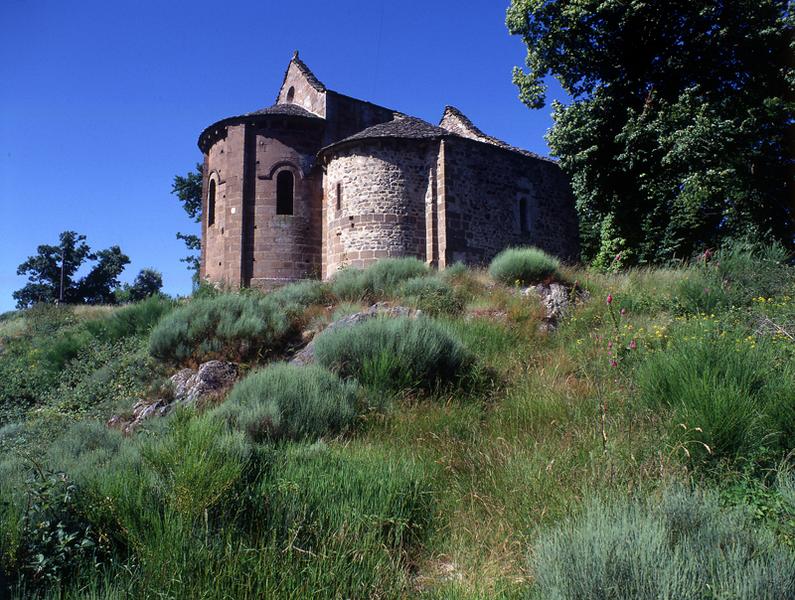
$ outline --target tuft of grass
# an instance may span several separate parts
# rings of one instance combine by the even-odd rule
[[[216,357],[235,359],[253,358],[265,354],[279,346],[290,331],[290,323],[282,307],[268,297],[255,293],[221,295],[196,299],[166,315],[153,330],[150,336],[150,353],[156,358],[175,363],[191,360],[205,360]]]
[[[356,416],[357,387],[355,383],[342,381],[339,377],[315,365],[301,367],[285,364],[274,364],[249,375],[235,385],[225,403],[215,409],[214,414],[228,422],[231,426],[246,433],[255,441],[291,439],[292,440],[314,439],[344,431],[351,426]]]
[[[790,366],[778,363],[776,351],[767,340],[757,340],[742,328],[722,327],[702,321],[682,326],[671,334],[673,340],[668,348],[653,353],[638,367],[635,379],[641,403],[654,410],[664,407],[673,410],[674,425],[683,448],[703,458],[718,459],[754,455],[766,448],[782,453],[793,449],[794,441],[792,391],[795,387],[795,374]]]
[[[337,273],[331,283],[331,290],[338,299],[350,301],[373,300],[396,293],[400,283],[408,279],[429,274],[429,267],[423,262],[414,257],[382,259],[363,270],[355,269],[345,269]]]
[[[455,287],[440,277],[421,276],[408,279],[398,288],[398,295],[413,307],[431,315],[438,315],[442,314],[453,315],[459,314],[463,311],[465,303],[462,294],[458,293]]]
[[[510,248],[499,253],[490,263],[489,272],[494,279],[506,285],[514,285],[518,283],[522,285],[529,285],[559,276],[558,270],[560,266],[559,260],[534,247],[526,248]]]
[[[457,339],[447,332],[444,327],[425,317],[413,318],[377,318],[346,328],[339,328],[320,334],[315,341],[315,354],[317,362],[346,378],[353,377],[365,385],[375,389],[396,391],[413,388],[431,389],[438,385],[458,380],[466,374],[472,363],[471,356]]]
[[[770,533],[753,525],[749,515],[741,511],[722,511],[716,495],[695,493],[681,488],[664,490],[660,499],[652,498],[645,502],[628,499],[610,504],[598,501],[590,503],[582,516],[541,536],[534,546],[530,563],[535,579],[532,597],[547,600],[587,600],[598,597],[607,600],[677,598],[735,598],[739,600],[770,600],[793,597],[795,590],[795,557],[778,543]]]

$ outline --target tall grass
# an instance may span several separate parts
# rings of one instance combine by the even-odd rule
[[[290,323],[281,306],[261,294],[227,294],[196,299],[166,315],[153,330],[150,337],[150,352],[155,358],[176,363],[183,362],[189,359],[202,360],[217,357],[236,359],[252,358],[266,353],[278,347],[290,330]]]
[[[535,578],[532,597],[547,600],[590,600],[596,598],[607,600],[657,600],[661,598],[731,598],[739,600],[771,600],[795,597],[795,557],[786,549],[779,545],[770,533],[753,525],[749,514],[741,511],[723,512],[715,495],[694,493],[675,488],[664,491],[660,499],[652,498],[646,501],[625,500],[612,503],[592,502],[581,516],[541,537],[532,549],[531,568]]]
[[[318,363],[338,373],[343,377],[353,377],[365,385],[382,390],[398,390],[414,388],[430,389],[439,384],[452,382],[465,376],[472,362],[471,357],[461,344],[440,325],[429,319],[421,317],[416,319],[403,318],[387,319],[383,318],[373,319],[348,328],[338,328],[321,334],[315,341],[315,355]]]
[[[332,280],[331,287],[335,296],[342,300],[355,301],[366,300],[370,301],[396,293],[399,284],[405,280],[429,274],[429,267],[423,262],[415,258],[390,258],[381,260],[363,270],[355,269],[346,269],[337,273]]]
[[[494,279],[506,285],[513,285],[517,283],[527,285],[538,283],[551,278],[557,277],[560,261],[537,248],[529,247],[527,248],[510,248],[499,253],[490,263],[489,272]]]
[[[673,428],[688,451],[706,458],[718,459],[754,455],[766,447],[780,452],[792,450],[794,441],[793,431],[795,375],[791,365],[781,363],[775,350],[766,339],[758,342],[743,329],[708,324],[702,321],[682,326],[672,334],[674,339],[669,348],[654,353],[638,367],[636,378],[640,401],[654,410],[663,407],[673,409]]]
[[[285,364],[274,364],[249,375],[235,385],[225,403],[215,410],[214,414],[234,427],[246,433],[255,441],[290,439],[295,440],[314,439],[344,431],[352,425],[356,414],[357,387],[355,383],[342,381],[339,377],[315,365],[301,367]]]

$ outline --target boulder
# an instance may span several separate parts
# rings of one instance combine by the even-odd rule
[[[576,287],[572,288],[559,283],[540,284],[523,289],[521,293],[526,296],[533,295],[538,296],[547,313],[541,329],[554,330],[560,320],[567,316],[573,303],[587,299],[589,295],[586,291]]]
[[[237,377],[238,371],[236,363],[212,360],[201,364],[197,370],[183,369],[174,374],[171,378],[174,389],[174,398],[177,402],[190,404],[204,396],[223,393],[233,385]]]

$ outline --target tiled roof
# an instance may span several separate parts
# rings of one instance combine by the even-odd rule
[[[385,138],[432,139],[437,139],[446,135],[450,135],[450,132],[418,118],[400,115],[394,120],[372,126],[344,139],[338,141],[328,147],[359,140]]]
[[[295,104],[278,103],[271,106],[247,114],[242,116],[265,115],[284,115],[318,119],[322,118],[312,113],[300,106]]]
[[[555,162],[551,159],[539,155],[530,151],[513,146],[503,141],[488,135],[481,131],[468,117],[455,107],[449,105],[445,107],[445,114],[450,113],[460,120],[470,132],[474,135],[473,139],[486,143],[514,152],[527,156],[544,160]]]

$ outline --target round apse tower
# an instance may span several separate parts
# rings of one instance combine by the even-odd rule
[[[436,164],[440,141],[447,132],[418,119],[402,117],[392,121],[374,126],[323,149],[320,155],[324,165],[325,208],[324,277],[331,277],[338,269],[346,267],[365,267],[381,258],[409,256],[428,261],[433,253],[428,251],[428,240],[433,237],[432,222],[433,212],[428,209],[436,200]]]
[[[204,157],[201,279],[231,287],[252,286],[268,288],[291,281],[320,275],[322,224],[322,172],[315,164],[315,157],[322,144],[324,120],[296,104],[278,104],[259,111],[222,120],[205,129],[198,140]]]

